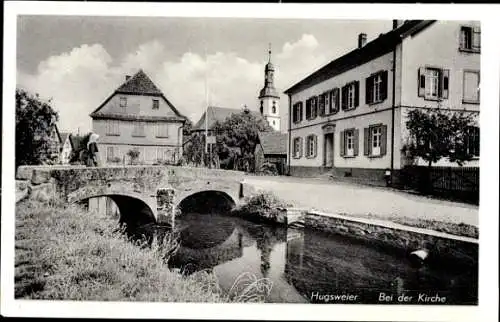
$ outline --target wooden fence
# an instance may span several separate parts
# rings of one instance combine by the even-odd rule
[[[428,175],[429,168],[422,166],[406,166],[401,172],[402,184],[406,187],[416,189],[422,192],[437,195],[442,195],[456,198],[465,201],[477,203],[479,199],[479,167],[430,167],[430,175]]]

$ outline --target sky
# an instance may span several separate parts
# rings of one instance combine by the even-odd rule
[[[17,86],[38,94],[44,99],[52,99],[52,105],[59,113],[59,130],[84,133],[92,129],[89,114],[95,109],[125,81],[125,75],[132,75],[140,69],[144,70],[180,112],[196,123],[207,105],[205,91],[208,87],[210,105],[234,108],[241,108],[246,105],[249,109],[258,110],[257,96],[264,83],[264,67],[267,62],[269,43],[272,49],[272,61],[275,66],[275,86],[280,93],[332,60],[356,48],[358,33],[366,33],[369,41],[390,30],[393,22],[366,20],[332,20],[228,18],[148,17],[135,17],[45,16],[19,16],[17,24]],[[286,131],[288,116],[288,98],[281,93],[281,104],[282,131]]]

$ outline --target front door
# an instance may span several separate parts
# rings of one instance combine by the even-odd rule
[[[333,167],[334,163],[334,150],[333,152],[334,146],[334,133],[328,133],[324,135],[324,162],[323,162],[325,167]]]

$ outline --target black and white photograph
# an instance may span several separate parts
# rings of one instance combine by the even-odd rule
[[[4,58],[4,109],[2,192],[2,211],[2,311],[19,313],[15,303],[41,309],[72,303],[59,316],[106,317],[104,310],[141,318],[134,305],[156,305],[160,318],[185,317],[212,317],[228,303],[242,309],[228,317],[288,318],[331,319],[360,314],[367,320],[396,316],[405,321],[486,321],[482,304],[498,301],[498,251],[484,248],[498,243],[498,231],[492,236],[491,225],[498,227],[498,73],[489,77],[500,64],[500,46],[491,44],[495,26],[483,7],[448,18],[420,16],[388,13],[360,16],[342,8],[342,17],[315,17],[304,9],[289,15],[275,13],[289,5],[259,5],[244,7],[206,4],[215,14],[194,5],[104,3],[40,6],[40,14],[25,5],[10,8],[3,39],[12,41]],[[496,288],[488,299],[479,284],[496,281]],[[86,303],[103,305],[84,310]],[[113,302],[121,306],[103,309]],[[491,269],[483,275],[483,264]]]

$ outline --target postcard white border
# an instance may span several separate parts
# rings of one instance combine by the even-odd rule
[[[439,4],[433,5],[415,4],[409,5],[377,4],[282,4],[152,3],[30,2],[6,2],[4,6],[4,49],[2,185],[1,250],[1,313],[5,316],[47,317],[124,318],[226,319],[299,320],[426,321],[492,321],[497,314],[498,288],[498,126],[499,114],[500,38],[498,34],[500,5],[459,5]],[[481,138],[480,229],[479,306],[360,305],[236,304],[140,303],[45,301],[14,300],[14,203],[15,197],[14,174],[14,145],[15,109],[14,92],[16,84],[16,17],[21,14],[46,15],[144,16],[275,18],[347,19],[402,19],[477,20],[482,21],[481,92]]]

